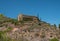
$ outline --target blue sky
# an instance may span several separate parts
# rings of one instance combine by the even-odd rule
[[[57,26],[60,22],[60,0],[0,0],[0,13],[4,14],[5,16],[13,18],[17,18],[17,16],[21,13],[28,15],[37,16],[38,12],[39,14],[39,18],[41,18],[41,20],[45,21],[52,24],[57,24]]]

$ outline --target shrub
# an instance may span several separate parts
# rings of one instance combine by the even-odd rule
[[[60,23],[59,25],[59,30],[60,28]]]
[[[52,38],[54,39],[50,39],[50,41],[60,41],[56,38]]]

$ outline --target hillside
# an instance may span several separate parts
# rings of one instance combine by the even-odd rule
[[[0,15],[0,41],[60,41],[60,30],[56,27],[55,23],[54,25],[52,25],[46,22],[39,20],[37,17],[33,16],[35,17],[29,16],[25,16],[24,14],[23,19],[23,21],[21,17],[20,19],[20,15],[18,19],[15,19],[9,18],[1,14]],[[28,20],[27,21],[27,19],[28,19]]]

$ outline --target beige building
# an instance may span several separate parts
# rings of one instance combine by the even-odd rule
[[[19,16],[18,14],[18,21],[26,21],[29,22],[27,21],[38,22],[39,21],[38,17],[34,16],[32,16],[20,14]]]

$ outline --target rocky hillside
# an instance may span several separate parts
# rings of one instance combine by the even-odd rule
[[[5,15],[0,14],[0,41],[60,41],[60,32],[59,28],[57,28],[55,24],[53,25],[50,24],[46,22],[40,20],[38,23],[31,22],[27,21],[29,22],[25,21],[27,22],[23,21],[18,21],[17,19],[13,19],[3,16]]]

